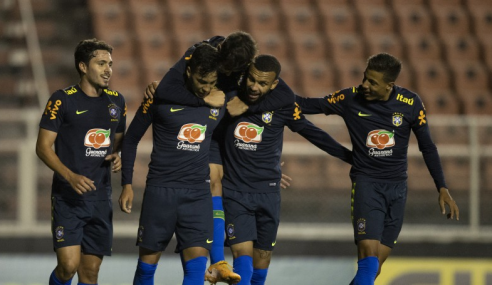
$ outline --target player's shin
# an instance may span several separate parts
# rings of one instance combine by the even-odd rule
[[[142,262],[139,258],[133,282],[133,285],[153,285],[154,283],[154,277],[157,266],[157,264],[149,264]]]
[[[225,260],[224,253],[224,243],[225,227],[224,212],[222,202],[222,196],[212,196],[213,204],[214,227],[214,231],[212,247],[210,253],[211,264],[214,264],[220,261]]]
[[[57,277],[56,278],[55,272],[54,270],[50,276],[49,281],[49,285],[70,285],[72,280],[72,278],[65,282],[60,281]]]
[[[373,256],[369,256],[358,261],[358,268],[353,284],[356,285],[374,285],[374,281],[379,267],[379,262],[377,257]]]
[[[195,258],[188,261],[184,263],[184,272],[183,285],[188,285],[203,284],[204,277],[206,268],[207,259],[204,255],[199,257]]]
[[[251,285],[264,285],[265,283],[268,271],[268,267],[267,269],[260,269],[254,268],[253,270],[253,274],[251,280]]]
[[[240,275],[241,277],[241,281],[237,284],[240,285],[248,285],[250,284],[253,272],[253,260],[251,256],[246,255],[242,255],[234,259],[233,264],[234,272]]]

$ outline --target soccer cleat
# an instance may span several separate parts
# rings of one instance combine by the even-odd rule
[[[233,272],[231,266],[225,261],[219,261],[209,267],[205,273],[205,281],[209,281],[211,284],[215,284],[218,282],[224,282],[230,284],[236,284],[240,282],[242,278],[238,274]]]

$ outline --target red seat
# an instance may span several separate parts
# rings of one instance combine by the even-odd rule
[[[328,62],[324,61],[316,60],[318,61],[299,61],[299,72],[304,92],[304,96],[309,97],[321,97],[326,95],[332,92],[336,91],[335,82],[335,75],[332,67]]]
[[[448,62],[455,62],[457,63],[465,61],[478,61],[480,58],[480,49],[479,44],[475,37],[470,35],[459,35],[457,36],[447,36],[442,39],[444,46],[445,55]]]
[[[301,86],[300,85],[300,79],[298,69],[296,65],[290,60],[284,60],[280,62],[281,64],[281,69],[280,78],[285,81],[285,82],[290,88],[296,92],[302,90]]]
[[[371,55],[376,54],[381,52],[385,52],[390,54],[400,59],[404,59],[404,51],[402,41],[398,36],[391,34],[384,35],[372,35],[366,36],[367,48],[369,54]]]
[[[488,72],[486,68],[481,62],[475,61],[469,61],[467,62],[462,62],[450,65],[452,72],[454,76],[454,80],[455,88],[459,91],[467,92],[469,90],[487,90],[489,87],[489,76]]]
[[[451,87],[451,79],[449,71],[447,66],[440,61],[421,61],[417,60],[412,62],[412,66],[414,70],[415,82],[415,87],[418,93],[424,93],[428,89],[436,89],[449,90]]]
[[[134,27],[137,33],[147,35],[153,33],[167,31],[168,29],[167,21],[162,8],[158,3],[142,3],[132,6],[131,9],[132,16],[134,23]]]
[[[128,18],[125,7],[119,3],[109,3],[101,2],[96,9],[92,9],[92,20],[95,34],[97,38],[104,40],[110,37],[115,32],[121,33],[127,31]]]
[[[470,191],[470,162],[468,158],[456,157],[441,157],[442,164],[444,173],[445,173],[446,182],[452,191]]]
[[[349,5],[345,3],[337,5],[333,5],[328,1],[323,1],[319,0],[319,8],[321,16],[321,21],[323,29],[326,35],[330,37],[334,35],[345,34],[357,34],[357,18],[354,9]]]
[[[319,30],[318,19],[316,11],[310,1],[304,0],[305,1],[293,0],[279,0],[279,6],[284,16],[286,28],[287,31],[294,31],[298,33],[300,32],[313,33]]]
[[[336,84],[336,88],[337,90],[354,86],[359,86],[362,82],[364,76],[364,72],[366,68],[366,60],[355,60],[353,61],[347,61],[344,63],[337,64],[335,68],[337,77]]]
[[[366,62],[366,51],[364,43],[360,36],[356,34],[341,34],[343,35],[338,35],[328,38],[330,46],[329,50],[332,60],[337,64],[342,64],[347,61],[359,61]]]
[[[147,61],[151,62],[157,60],[175,60],[184,53],[185,50],[177,51],[175,53],[174,46],[174,37],[170,36],[171,35],[161,31],[160,32],[150,33],[149,34],[139,33],[139,37],[138,42],[139,48],[143,61]]]
[[[410,1],[405,0],[405,4],[394,4],[393,9],[396,15],[396,25],[398,30],[400,34],[428,34],[432,33],[432,18],[428,9],[423,5],[415,4],[414,1],[408,2]]]
[[[210,35],[219,35],[226,36],[231,33],[238,30],[243,30],[243,20],[242,15],[239,10],[234,0],[211,0],[203,2],[205,6],[206,10],[208,14],[207,18],[210,28]]]
[[[168,15],[170,17],[173,29],[176,34],[195,33],[204,33],[205,15],[202,11],[202,7],[196,1],[192,0],[181,0],[179,1],[167,1]]]
[[[259,0],[241,0],[246,21],[247,31],[252,32],[264,33],[265,32],[280,32],[282,27],[280,19],[279,12],[277,7],[273,5],[271,1]]]
[[[275,56],[279,60],[281,64],[285,61],[290,58],[291,55],[289,51],[289,46],[286,37],[282,33],[276,32],[271,32],[261,33],[255,32],[251,34],[256,41],[258,48],[260,54],[270,54]]]
[[[442,56],[441,46],[439,40],[433,35],[429,34],[425,34],[419,35],[415,34],[405,35],[404,33],[403,38],[407,52],[407,56],[411,61],[415,61],[419,62],[424,61],[437,61],[441,60]]]
[[[449,35],[453,34],[458,35],[468,35],[471,31],[470,26],[471,26],[469,18],[467,13],[461,5],[446,5],[442,6],[439,6],[432,10],[435,17],[436,23],[437,32],[440,37],[444,38]]]
[[[376,35],[386,35],[394,33],[395,24],[393,20],[393,15],[390,9],[383,5],[372,5],[364,4],[358,12],[358,16],[360,23],[361,31],[363,35],[370,37]]]
[[[488,115],[488,116],[492,115],[492,93],[487,89],[477,90],[479,89],[473,89],[471,90],[458,90],[457,93],[463,103],[464,113],[468,115]]]
[[[423,102],[426,109],[428,115],[459,115],[462,104],[454,92],[450,89],[425,89],[418,93]]]
[[[112,46],[114,48],[112,54],[112,58],[115,63],[121,61],[131,59],[135,56],[134,51],[134,43],[130,37],[124,32],[119,32],[117,33],[113,33],[102,39]]]
[[[472,21],[472,25],[475,35],[480,39],[484,40],[489,38],[492,33],[492,2],[486,3],[486,1],[480,1],[480,3],[472,3],[473,1],[469,0],[468,5],[471,16]]]
[[[327,56],[326,51],[326,43],[323,38],[319,34],[311,32],[312,33],[295,32],[294,34],[292,31],[291,36],[292,41],[289,46],[293,48],[295,58],[298,62],[306,60],[309,61],[317,60],[322,61],[326,60]]]

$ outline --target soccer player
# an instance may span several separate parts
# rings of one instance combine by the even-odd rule
[[[283,142],[283,132],[285,126],[298,133],[323,150],[351,164],[351,152],[342,146],[327,134],[306,120],[297,104],[293,104],[289,107],[272,110],[258,114],[249,112],[239,116],[226,118],[223,166],[224,176],[222,181],[227,243],[231,248],[234,260],[233,268],[241,277],[241,284],[264,284],[265,282],[273,250],[276,244],[276,237],[279,224],[280,206],[280,190],[279,183],[281,179],[280,161]],[[250,106],[257,104],[269,96],[278,85],[281,66],[277,59],[270,55],[259,55],[250,66],[239,91],[239,98]]]
[[[155,81],[149,85],[145,94],[145,98],[153,98],[156,89],[162,91],[155,96],[162,102],[191,106],[202,106],[207,105],[220,108],[224,103],[224,93],[217,91],[204,98],[198,98],[188,91],[184,86],[182,77],[175,76],[180,73],[184,75],[186,63],[196,47],[205,42],[219,49],[219,64],[218,87],[225,92],[237,90],[240,79],[257,53],[256,43],[250,34],[237,30],[226,37],[216,36],[196,44],[188,49],[185,54],[164,77],[160,83]],[[218,150],[219,146],[213,142],[211,146],[215,151],[211,151],[210,162],[211,189],[214,209],[214,240],[210,254],[211,266],[207,271],[206,279],[212,283],[230,280],[235,281],[239,276],[230,271],[229,265],[225,262],[223,241],[225,228],[224,223],[224,215],[222,203],[222,186],[221,181],[223,174],[222,161]],[[229,114],[236,116],[245,112],[260,113],[292,105],[295,100],[294,92],[280,79],[277,87],[269,96],[257,104],[249,106],[243,103],[237,96],[232,98],[227,104]],[[289,177],[284,176],[287,184]],[[217,131],[213,136],[220,136]],[[218,138],[213,141],[224,141]]]
[[[123,170],[122,180],[123,189],[119,201],[122,211],[129,212],[133,198],[132,177],[137,145],[149,126],[153,124],[153,149],[150,162],[139,225],[137,243],[139,247],[139,258],[134,280],[134,284],[153,284],[154,275],[162,251],[164,251],[175,232],[178,243],[175,252],[180,253],[184,272],[183,284],[203,284],[208,254],[213,240],[213,211],[209,180],[210,171],[209,164],[209,150],[212,133],[226,112],[225,107],[215,108],[205,106],[193,107],[176,104],[156,104],[153,99],[145,99],[128,129],[122,150]],[[197,97],[204,98],[213,90],[217,81],[218,55],[217,49],[208,44],[202,44],[195,49],[191,58],[187,63],[186,72],[186,80],[184,86]],[[179,79],[183,74],[171,71],[170,74]],[[156,93],[158,98],[162,90],[158,89]]]
[[[123,96],[116,91],[107,89],[112,73],[112,47],[101,41],[94,39],[80,41],[75,50],[75,65],[80,77],[80,83],[55,92],[51,95],[41,119],[36,148],[36,153],[43,162],[54,171],[52,190],[52,230],[53,246],[59,262],[49,278],[49,285],[71,284],[72,277],[77,273],[79,284],[97,284],[99,269],[104,256],[111,255],[113,229],[112,224],[111,180],[110,171],[118,172],[121,168],[121,161],[118,153],[126,125],[126,105]]]
[[[305,114],[337,114],[343,118],[350,134],[353,147],[353,166],[350,172],[352,183],[352,222],[355,240],[358,250],[358,269],[352,284],[372,284],[381,270],[381,266],[389,256],[401,230],[407,194],[407,156],[410,133],[414,132],[428,169],[435,183],[439,196],[439,203],[442,214],[446,213],[446,204],[450,210],[447,218],[459,220],[459,210],[446,185],[437,149],[431,138],[425,108],[418,94],[394,84],[401,70],[401,62],[393,56],[386,53],[381,53],[369,57],[361,86],[347,88],[329,95],[324,98],[296,98]]]

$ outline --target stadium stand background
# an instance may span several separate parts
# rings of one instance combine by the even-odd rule
[[[96,37],[114,45],[114,64],[110,87],[124,94],[128,104],[129,123],[141,101],[145,87],[153,80],[159,80],[189,46],[200,40],[238,30],[250,32],[257,41],[261,53],[270,53],[278,57],[282,65],[282,77],[296,93],[312,97],[323,96],[340,88],[359,85],[368,55],[385,51],[398,56],[403,62],[403,71],[397,83],[419,93],[427,108],[434,138],[439,147],[448,184],[461,209],[461,222],[447,222],[439,215],[435,187],[413,139],[409,157],[409,194],[402,240],[406,239],[411,243],[394,254],[488,256],[492,250],[492,207],[492,89],[490,83],[492,68],[492,0],[168,0],[70,0],[3,0],[0,4],[0,240],[0,252],[49,251],[50,192],[52,172],[34,156],[34,141],[40,116],[48,95],[56,90],[79,82],[73,60],[73,50],[80,39]],[[350,226],[350,184],[347,165],[318,151],[299,136],[287,130],[285,134],[284,172],[294,178],[292,186],[283,192],[281,237],[286,240],[283,252],[293,254],[354,255]],[[136,194],[132,216],[119,212],[117,201],[121,189],[119,175],[113,175],[115,239],[123,243],[134,239],[151,146],[151,135],[147,134],[139,149],[134,178]],[[344,123],[337,117],[314,116],[309,118],[349,147],[350,143]],[[27,5],[31,7],[34,21],[30,27]],[[414,242],[429,245],[421,250],[415,250]]]

